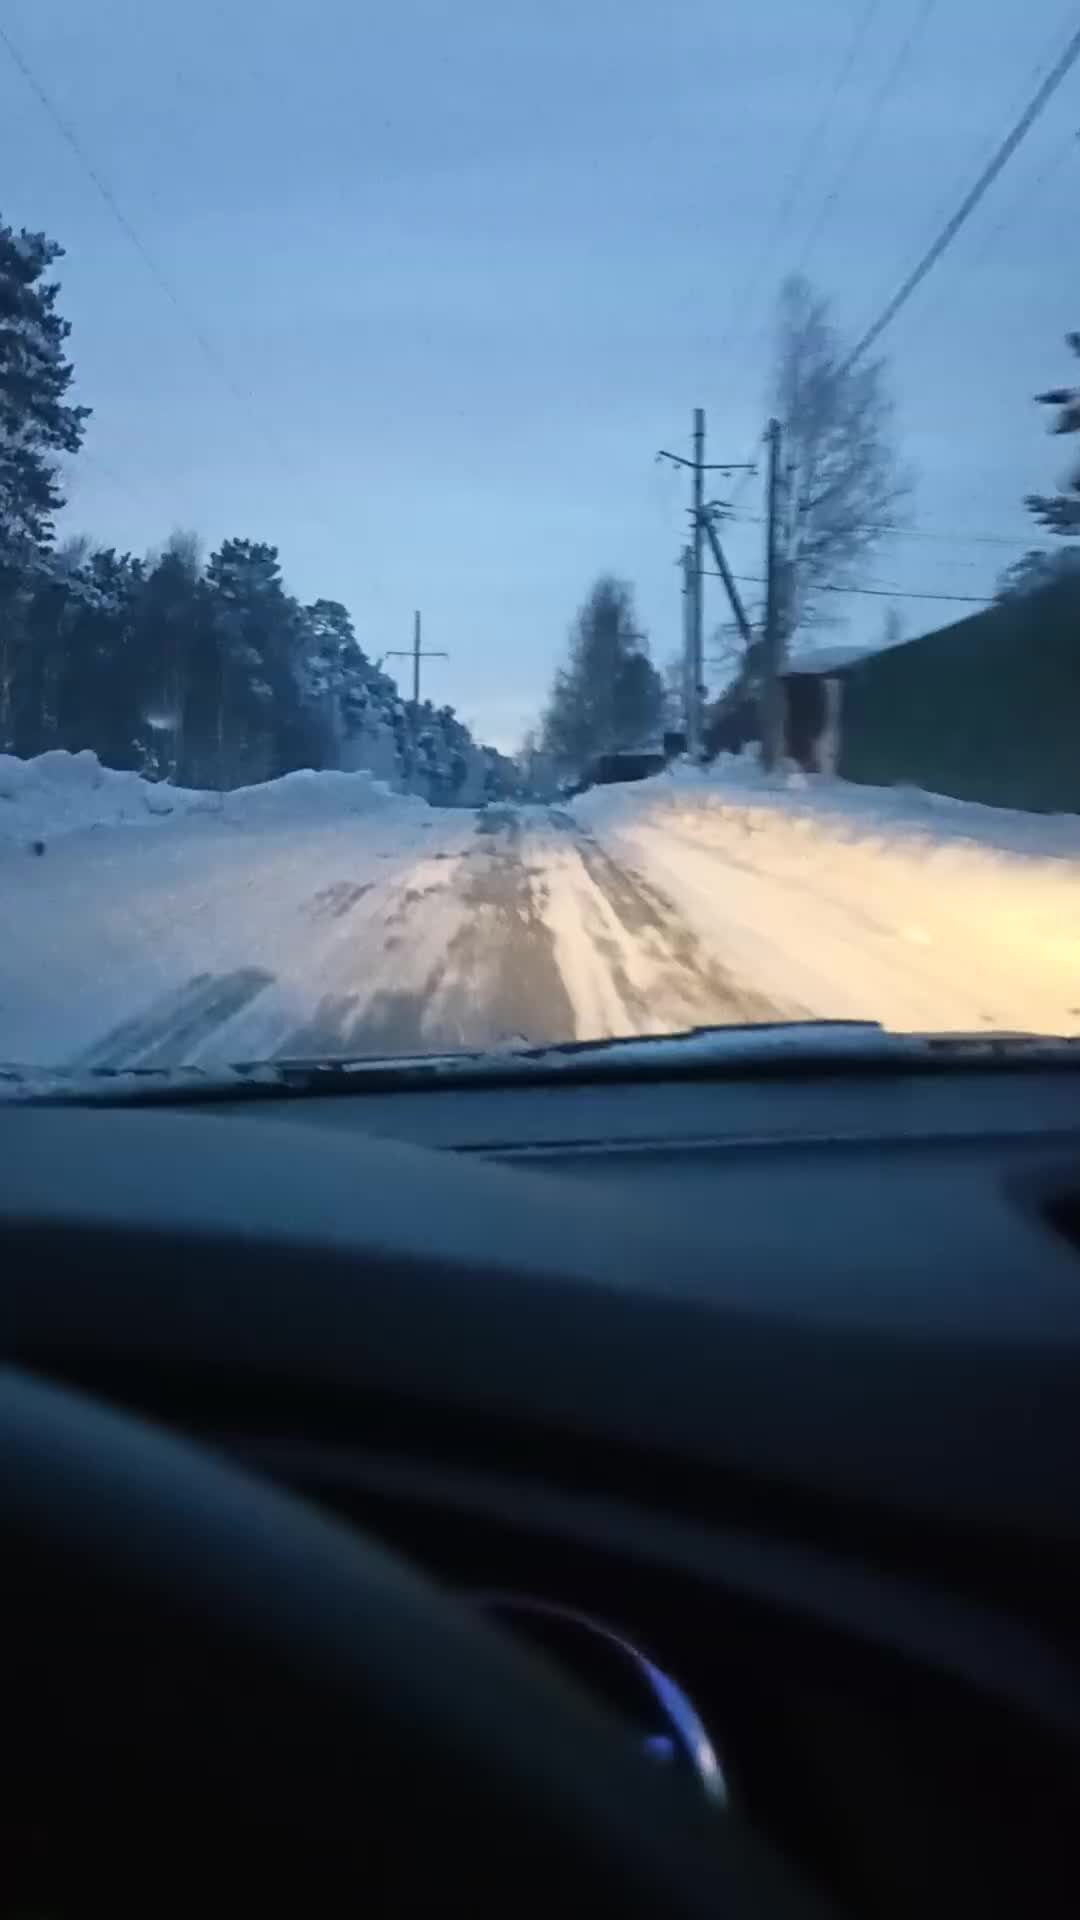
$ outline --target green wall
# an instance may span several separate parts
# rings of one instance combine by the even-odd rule
[[[839,771],[847,779],[875,784],[907,783],[962,798],[1032,810],[1080,812],[1080,589],[1072,581],[981,613],[865,660],[843,674],[843,732]]]

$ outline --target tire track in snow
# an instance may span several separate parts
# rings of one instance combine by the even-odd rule
[[[85,1069],[236,1063],[269,1058],[411,1053],[543,1044],[796,1015],[801,1010],[768,997],[725,958],[722,923],[713,939],[696,930],[662,885],[554,809],[527,807],[371,821],[244,829],[201,819],[140,833],[120,830],[69,838],[43,863],[7,862],[15,927],[26,931],[0,958],[0,1054]]]
[[[294,1056],[332,1053],[387,1054],[540,1044],[573,1036],[573,1009],[557,963],[554,938],[544,919],[543,868],[525,860],[529,832],[513,809],[493,809],[476,815],[474,843],[458,854],[446,876],[406,887],[382,924],[382,954],[401,953],[403,978],[364,995],[349,991],[326,997],[311,1021],[288,1039],[279,1052]],[[448,896],[456,918],[423,973],[405,963],[431,945],[429,923],[438,895]]]
[[[615,857],[569,815],[553,809],[550,819],[556,831],[549,861],[551,899],[549,909],[560,964],[574,1007],[578,1038],[667,1033],[695,1026],[734,1024],[801,1018],[804,1010],[795,1000],[767,994],[719,956],[723,942],[706,943],[655,879]]]

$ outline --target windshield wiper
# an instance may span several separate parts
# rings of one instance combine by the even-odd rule
[[[950,1067],[1077,1066],[1080,1062],[1080,1038],[1025,1033],[894,1033],[871,1021],[822,1020],[742,1026],[704,1027],[669,1036],[630,1037],[503,1050],[481,1050],[409,1056],[362,1055],[242,1062],[220,1067],[124,1067],[66,1071],[0,1063],[0,1100],[120,1104],[273,1098],[486,1085],[677,1078],[725,1080],[839,1071],[936,1070]]]

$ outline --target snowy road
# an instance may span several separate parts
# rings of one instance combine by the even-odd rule
[[[876,1018],[894,1029],[1076,1033],[1080,1027],[1080,823],[834,786],[804,792],[668,781],[587,794],[571,813],[544,806],[441,812],[375,788],[362,777],[306,775],[227,796],[189,796],[197,810],[156,817],[169,791],[156,788],[152,823],[95,825],[0,843],[0,1058],[45,1066],[213,1064],[285,1056],[429,1051],[668,1032],[696,1025],[813,1017]],[[88,804],[113,804],[109,783],[88,789]],[[134,818],[151,819],[137,793]]]
[[[0,1058],[56,1066],[162,1065],[350,1052],[400,1052],[665,1031],[696,1024],[796,1016],[803,1009],[784,997],[767,997],[728,966],[720,943],[703,941],[656,881],[618,859],[567,815],[547,808],[454,812],[417,810],[306,824],[238,824],[204,815],[164,822],[151,830],[112,826],[67,834],[38,855],[23,845],[0,851],[5,928],[0,955]]]

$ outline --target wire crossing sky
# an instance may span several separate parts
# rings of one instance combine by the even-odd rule
[[[576,608],[601,570],[628,578],[660,665],[679,647],[683,496],[656,490],[654,448],[686,450],[693,407],[706,408],[712,457],[739,460],[758,449],[767,413],[775,286],[814,233],[805,264],[851,346],[883,310],[1024,106],[1017,87],[1076,31],[1075,9],[1037,0],[988,16],[978,0],[868,8],[865,1],[687,0],[674,12],[656,0],[403,1],[374,15],[346,0],[191,0],[182,12],[126,0],[0,0],[0,25],[24,65],[0,59],[0,218],[47,232],[67,249],[58,266],[80,401],[93,407],[84,457],[69,461],[63,531],[142,553],[189,527],[210,547],[229,535],[274,541],[294,592],[346,601],[369,656],[408,646],[414,607],[424,611],[432,699],[451,702],[489,739],[512,748],[536,715]],[[887,536],[867,571],[903,592],[986,597],[1012,557],[1049,541],[1022,511],[1023,494],[1053,488],[1063,460],[1031,396],[1072,374],[1063,334],[1080,323],[1073,248],[1080,179],[1080,69],[1074,66],[878,343],[889,361],[900,450],[916,476],[909,531]],[[837,629],[853,642],[880,636],[889,601],[836,595]],[[761,572],[761,527],[749,516],[726,529],[732,568]],[[897,597],[906,632],[918,632],[964,609]],[[740,490],[742,513],[760,513],[759,481]],[[708,600],[706,632],[724,615],[719,592]]]

